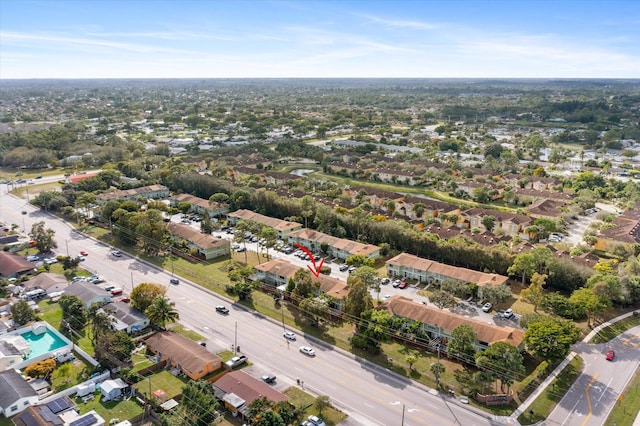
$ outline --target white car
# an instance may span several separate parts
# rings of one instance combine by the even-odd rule
[[[119,250],[115,250],[111,252],[111,255],[115,257],[121,257],[122,255],[122,254]]]
[[[486,313],[488,313],[490,312],[492,308],[492,304],[490,303],[485,303],[482,308],[482,311]]]
[[[299,349],[301,353],[302,353],[309,356],[315,356],[315,352],[312,348],[305,346],[301,346]]]
[[[325,422],[317,416],[311,415],[308,417],[308,421],[312,423],[315,426],[326,426]]]
[[[44,260],[44,263],[51,265],[52,264],[58,263],[58,262],[57,258],[49,258]]]
[[[290,331],[287,331],[283,333],[283,336],[288,340],[295,341],[296,339],[296,334]]]
[[[504,310],[503,316],[504,318],[509,319],[514,316],[513,310],[510,308],[505,311]]]

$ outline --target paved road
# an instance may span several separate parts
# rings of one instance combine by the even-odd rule
[[[625,403],[617,399],[640,365],[640,325],[626,332],[607,343],[595,345],[581,342],[574,345],[573,349],[584,361],[584,369],[569,391],[562,399],[546,420],[545,425],[582,426],[602,426],[616,403]],[[614,361],[606,361],[605,354],[608,349],[613,349],[616,354]]]
[[[109,255],[110,248],[75,231],[67,224],[45,213],[25,205],[25,201],[6,194],[4,184],[0,189],[0,219],[7,223],[18,223],[24,218],[28,230],[35,221],[45,220],[47,227],[55,230],[60,253],[66,253],[67,246],[71,255],[85,249],[89,254],[83,266],[104,276],[110,283],[114,283],[130,291],[133,284],[144,282],[157,282],[168,286],[168,297],[176,303],[181,323],[204,336],[208,349],[215,353],[223,349],[230,349],[232,344],[240,346],[242,353],[249,356],[255,377],[268,372],[277,374],[279,386],[286,387],[294,384],[296,377],[303,380],[305,389],[316,395],[329,395],[334,404],[350,415],[348,424],[369,426],[399,424],[404,414],[404,424],[408,426],[475,425],[516,424],[513,420],[489,417],[478,413],[453,398],[441,396],[411,381],[303,335],[297,329],[298,341],[288,344],[282,336],[283,325],[231,303],[220,296],[207,292],[183,279],[177,287],[169,285],[170,274],[126,255],[118,259]],[[314,359],[299,353],[298,347],[302,344],[312,346],[318,354]],[[217,314],[212,307],[219,304],[227,305],[231,311],[228,316]],[[21,209],[28,209],[29,215],[20,215]]]

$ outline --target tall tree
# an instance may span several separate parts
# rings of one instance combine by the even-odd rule
[[[441,310],[445,308],[453,307],[455,305],[456,301],[454,296],[447,292],[442,290],[438,290],[430,297],[430,301],[436,305]]]
[[[451,333],[451,337],[448,341],[446,348],[447,352],[450,356],[472,365],[474,362],[474,356],[476,352],[477,335],[471,326],[466,323],[455,328]]]
[[[528,326],[525,336],[525,340],[528,350],[533,353],[536,358],[540,360],[546,360],[552,363],[565,358],[570,351],[571,345],[576,342],[579,335],[579,331],[573,322],[560,318],[553,317],[545,315],[531,321]]]
[[[524,359],[519,350],[514,346],[505,342],[496,342],[484,351],[477,352],[475,356],[476,360],[476,365],[480,368],[491,373],[495,378],[500,380],[500,388],[504,392],[504,386],[507,385],[507,390],[515,381],[523,378],[525,373]]]
[[[539,274],[536,272],[532,275],[530,284],[528,288],[522,290],[520,295],[523,300],[534,305],[534,312],[537,312],[538,307],[542,302],[544,298],[544,293],[543,289],[547,276],[548,275],[543,274]]]
[[[167,290],[166,287],[155,283],[140,283],[132,290],[130,297],[132,306],[143,312],[151,305],[156,298],[165,296]]]
[[[91,341],[94,346],[101,335],[109,333],[114,319],[107,314],[98,303],[94,303],[89,307],[88,312],[89,324],[91,331]]]
[[[21,326],[35,320],[36,316],[34,311],[29,305],[27,301],[23,300],[19,300],[11,306],[12,319],[15,324]]]
[[[370,292],[368,286],[360,279],[352,279],[349,276],[349,286],[350,288],[343,309],[345,314],[349,315],[352,319],[359,319],[362,312],[373,308],[373,304]]]
[[[177,310],[175,310],[175,303],[164,297],[157,297],[147,309],[145,312],[148,317],[150,322],[158,326],[162,329],[164,329],[166,324],[176,322],[179,318],[179,314]]]
[[[574,291],[569,298],[569,302],[576,307],[581,307],[587,315],[588,322],[587,326],[591,326],[591,320],[596,316],[604,312],[610,304],[610,301],[595,294],[592,288],[582,288]]]
[[[85,326],[87,322],[87,311],[82,301],[76,295],[63,295],[58,302],[61,309],[63,322],[70,328],[79,333]]]
[[[45,229],[45,222],[41,221],[33,224],[29,236],[31,240],[35,241],[35,247],[42,253],[47,253],[53,249],[58,247],[56,242],[54,238],[55,236],[55,231],[52,229]]]

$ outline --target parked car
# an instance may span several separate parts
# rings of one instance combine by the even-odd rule
[[[401,280],[397,279],[393,281],[393,285],[391,285],[395,288],[398,288],[402,282]]]
[[[85,256],[81,255],[78,255],[77,258],[79,261],[84,261],[86,259]]]
[[[503,314],[503,317],[507,319],[510,319],[514,314],[512,309],[510,308],[506,310],[505,310]]]
[[[408,283],[407,281],[402,281],[398,286],[399,289],[403,289],[407,288],[409,284]]]
[[[276,376],[272,374],[268,374],[261,377],[262,380],[266,383],[270,384],[274,384],[276,380]]]
[[[174,277],[170,279],[170,283],[175,285],[179,284],[179,279]]]
[[[107,286],[103,289],[106,291],[110,291],[114,289],[115,288],[117,288],[113,285],[108,285],[110,286]]]
[[[27,260],[31,262],[36,262],[40,260],[40,257],[36,255],[30,255],[26,257]]]
[[[122,254],[119,250],[115,250],[111,252],[111,255],[115,257],[121,257],[122,255]]]
[[[485,303],[482,308],[482,311],[486,313],[490,312],[492,308],[492,304],[490,303]]]
[[[339,266],[339,270],[343,272],[348,270],[349,268],[349,266],[345,264]]]
[[[236,250],[237,253],[246,251],[246,248],[244,247],[238,247]]]
[[[296,334],[290,331],[287,331],[283,333],[283,335],[284,337],[289,340],[294,341],[296,340]]]
[[[44,260],[44,263],[51,265],[52,264],[58,263],[58,262],[57,258],[53,257],[52,258],[48,258]]]
[[[315,356],[315,352],[314,349],[311,348],[306,346],[301,346],[299,349],[301,353],[302,353],[309,356]]]
[[[615,351],[613,350],[608,350],[606,353],[606,360],[611,361],[613,361],[615,357]]]
[[[128,297],[123,297],[118,300],[119,302],[128,303],[130,302],[130,298]]]
[[[85,257],[88,256],[88,252],[87,252],[83,250],[81,252],[80,250],[80,255],[85,256]]]
[[[317,426],[326,426],[325,422],[321,419],[319,417],[312,415],[311,414],[308,418],[308,421],[312,423],[312,425]]]
[[[229,314],[229,309],[224,306],[220,305],[215,307],[216,312],[223,314]]]
[[[121,294],[123,293],[123,289],[121,288],[113,288],[110,292],[112,296],[122,295]]]
[[[93,276],[89,277],[88,281],[93,282],[91,283],[96,284],[101,283],[105,281],[104,278],[98,275],[91,275]]]
[[[231,368],[235,368],[247,362],[247,357],[243,355],[239,355],[241,356],[235,356],[225,363],[225,364]]]

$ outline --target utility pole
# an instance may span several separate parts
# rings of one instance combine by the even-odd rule
[[[234,355],[238,354],[237,353],[237,321],[235,323],[235,336],[234,351]]]

